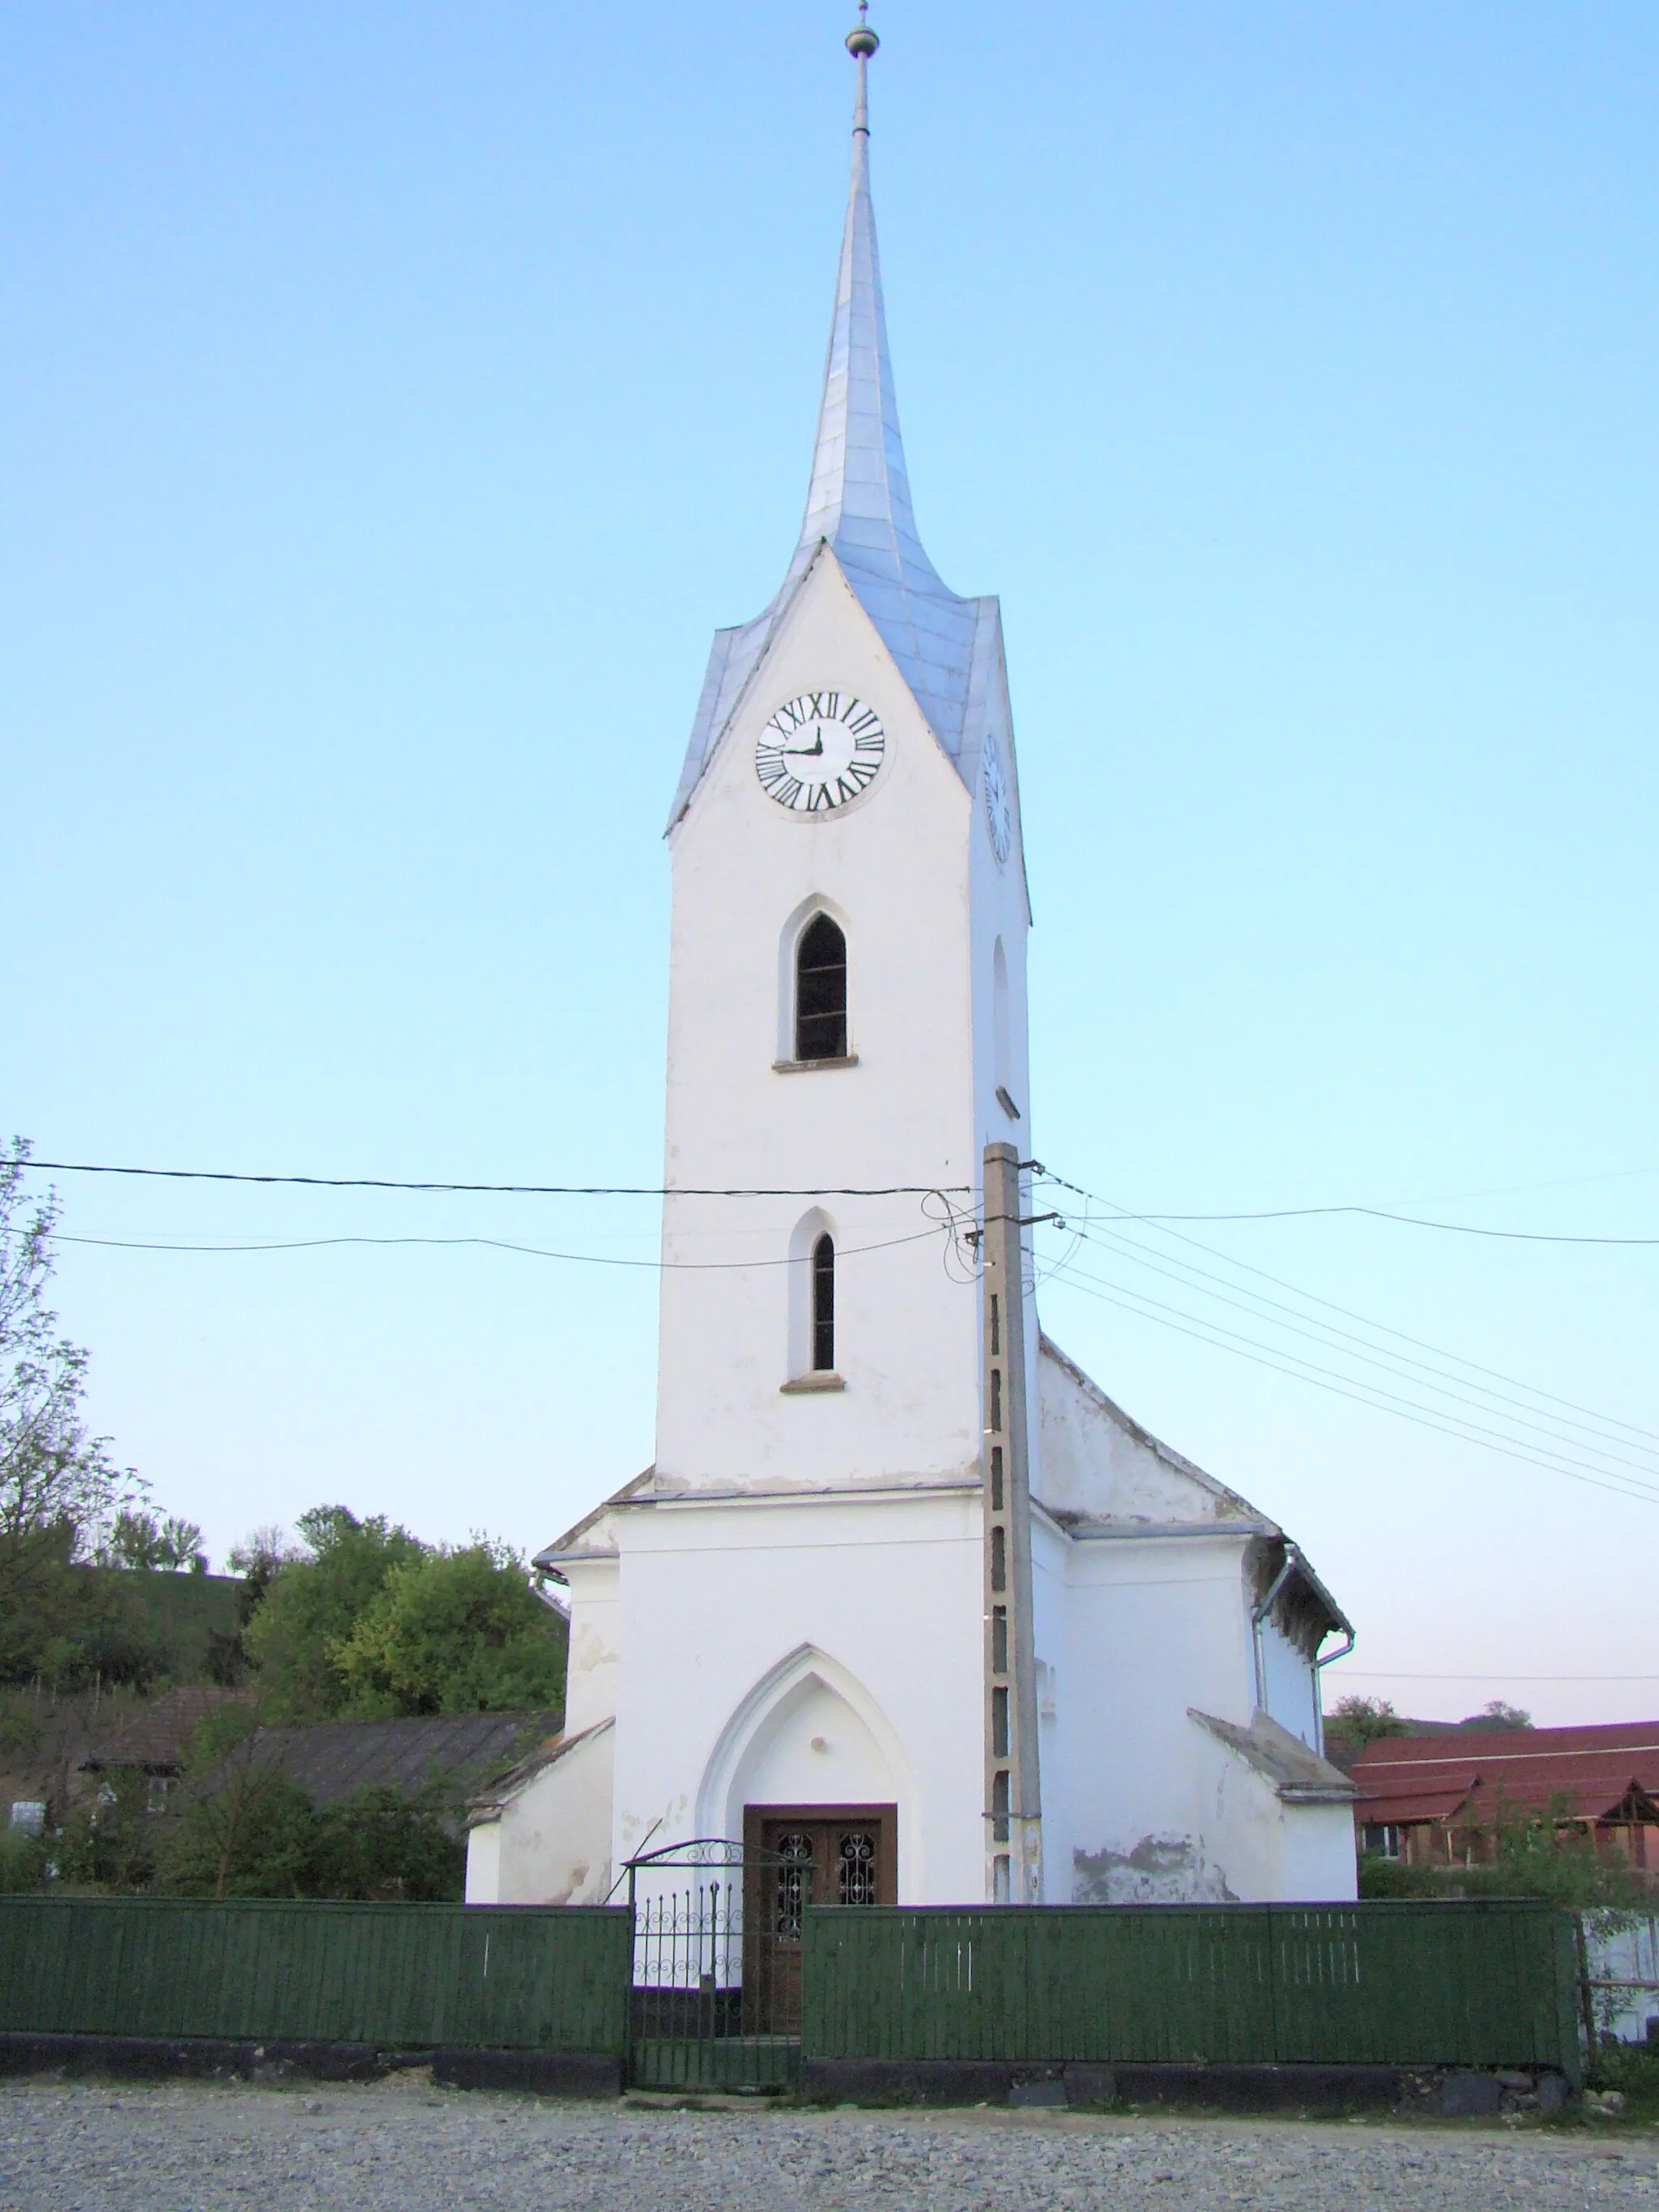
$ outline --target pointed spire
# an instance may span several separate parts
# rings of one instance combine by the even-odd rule
[[[880,43],[865,20],[868,0],[859,0],[860,21],[845,40],[859,70],[853,132],[851,182],[806,510],[799,538],[782,586],[768,608],[750,623],[717,633],[671,820],[678,820],[764,655],[783,612],[821,546],[827,544],[944,749],[960,769],[977,635],[997,621],[994,600],[958,599],[940,580],[919,541],[911,502],[888,349],[869,176],[867,64]]]
[[[917,535],[902,448],[886,333],[875,223],[870,191],[867,67],[880,42],[865,21],[868,0],[860,0],[860,22],[845,40],[856,62],[858,75],[852,146],[852,173],[834,312],[800,550],[807,551],[822,538],[860,557],[860,565],[896,584],[941,588]]]

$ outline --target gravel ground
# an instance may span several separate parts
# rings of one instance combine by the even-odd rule
[[[303,2089],[184,2084],[152,2087],[46,2081],[0,2084],[0,2206],[7,2212],[216,2212],[216,2208],[256,2206],[262,2211],[418,2212],[451,2205],[530,2212],[757,2212],[773,2207],[927,2212],[987,2212],[987,2208],[1102,2208],[1255,2206],[1350,2212],[1357,2206],[1431,2206],[1454,2212],[1513,2212],[1513,2208],[1650,2205],[1659,2200],[1659,2131],[1613,2136],[1487,2126],[1098,2118],[1059,2113],[694,2111],[558,2103],[505,2094],[434,2090],[421,2075],[405,2075],[371,2087]]]

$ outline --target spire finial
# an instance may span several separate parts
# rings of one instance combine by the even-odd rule
[[[861,132],[867,139],[868,131],[866,68],[868,60],[878,49],[879,39],[867,25],[867,0],[859,0],[860,22],[846,37],[845,45],[858,64],[857,94],[854,130],[855,138]]]

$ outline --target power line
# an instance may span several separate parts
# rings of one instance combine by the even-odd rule
[[[1492,1410],[1480,1401],[1489,1398],[1500,1416],[1528,1429],[1552,1447],[1561,1444],[1584,1450],[1645,1475],[1659,1457],[1659,1449],[1557,1414],[1543,1413],[1509,1394],[1480,1382],[1460,1388],[1461,1378],[1445,1378],[1426,1362],[1389,1352],[1349,1330],[1334,1327],[1174,1256],[1148,1255],[1146,1246],[1091,1224],[1080,1227],[1072,1224],[1077,1238],[1115,1253],[1186,1289],[1329,1350],[1484,1413]],[[1615,1443],[1644,1454],[1644,1461],[1631,1459]],[[1065,1261],[1054,1271],[1062,1276],[1072,1261]],[[1560,1435],[1562,1430],[1578,1430],[1581,1436]],[[1650,1471],[1659,1475],[1659,1462]]]
[[[1578,1246],[1659,1248],[1659,1237],[1620,1237],[1522,1231],[1445,1222],[1362,1205],[1345,1204],[1232,1212],[1122,1212],[1125,1219],[1152,1224],[1169,1223],[1203,1224],[1238,1223],[1343,1216],[1369,1218],[1432,1231],[1491,1239]],[[1033,1170],[1056,1184],[1085,1197],[1091,1194],[1033,1163]]]
[[[51,1161],[29,1158],[20,1164],[29,1169],[51,1172],[252,1185],[465,1194],[633,1197],[791,1198],[973,1195],[975,1185],[916,1185],[874,1187],[750,1188],[580,1186],[551,1186],[517,1183],[506,1184],[237,1172]]]
[[[1124,1309],[1156,1321],[1171,1316],[1179,1317],[1165,1325],[1194,1324],[1194,1330],[1213,1332],[1202,1339],[1226,1350],[1250,1347],[1238,1356],[1269,1355],[1266,1363],[1304,1380],[1325,1379],[1318,1387],[1352,1386],[1341,1393],[1376,1407],[1542,1468],[1650,1503],[1659,1504],[1659,1486],[1649,1481],[1639,1471],[1626,1475],[1615,1468],[1577,1458],[1549,1438],[1517,1438],[1442,1407],[1427,1406],[1365,1380],[1322,1366],[1280,1346],[1267,1345],[1121,1284],[1109,1283],[1073,1268],[1070,1273],[1077,1285],[1095,1285],[1097,1295],[1108,1291],[1120,1294],[1106,1303],[1136,1302]]]
[[[215,1255],[306,1250],[348,1246],[478,1247],[556,1261],[658,1271],[722,1271],[811,1264],[811,1255],[724,1261],[660,1261],[568,1252],[533,1247],[483,1237],[366,1236],[350,1235],[272,1242],[203,1243],[144,1241],[67,1235],[53,1231],[55,1243],[104,1249]],[[944,1236],[947,1225],[940,1224],[902,1237],[866,1245],[836,1247],[837,1260]]]
[[[1084,1294],[1261,1365],[1411,1422],[1569,1478],[1659,1506],[1659,1492],[1626,1481],[1601,1468],[1592,1474],[1558,1453],[1545,1457],[1510,1440],[1491,1441],[1494,1434],[1452,1416],[1437,1418],[1439,1409],[1424,1409],[1351,1376],[1332,1379],[1332,1371],[1208,1322],[1118,1285],[1092,1286],[1099,1279],[1073,1275],[1073,1285]]]
[[[1609,1429],[1621,1430],[1632,1437],[1659,1443],[1659,1433],[1588,1407],[1519,1378],[1492,1369],[1350,1309],[1174,1229],[1163,1228],[1159,1234],[1305,1301],[1423,1351],[1574,1413],[1583,1413]],[[1033,1171],[1108,1210],[1116,1221],[1145,1222],[1150,1218],[1132,1213],[1115,1200],[1069,1182],[1033,1163]]]
[[[1538,1674],[1487,1670],[1459,1674],[1436,1674],[1347,1668],[1343,1661],[1336,1661],[1332,1667],[1341,1666],[1346,1676],[1382,1680],[1459,1681],[1536,1683],[1640,1683],[1659,1681],[1659,1674],[1612,1674],[1576,1675]]]

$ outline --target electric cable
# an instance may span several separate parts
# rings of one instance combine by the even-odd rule
[[[1273,1356],[1279,1350],[1140,1296],[1122,1285],[1096,1285],[1095,1279],[1081,1279],[1074,1273],[1070,1282],[1079,1292],[1241,1358],[1378,1410],[1553,1473],[1646,1503],[1659,1505],[1659,1492],[1626,1481],[1600,1468],[1593,1474],[1555,1454],[1547,1457],[1513,1441],[1492,1441],[1472,1424],[1459,1423],[1456,1416],[1436,1418],[1439,1409],[1416,1408],[1350,1376],[1331,1380],[1331,1373],[1289,1352]]]
[[[553,1186],[523,1183],[491,1183],[257,1173],[76,1163],[27,1158],[19,1164],[29,1170],[49,1172],[249,1185],[462,1194],[606,1197],[790,1198],[929,1196],[942,1189],[956,1195],[973,1195],[977,1186],[906,1185],[841,1187]]]
[[[658,1271],[725,1271],[811,1264],[811,1255],[716,1261],[649,1260],[561,1251],[481,1237],[373,1236],[347,1235],[315,1238],[240,1243],[167,1243],[52,1233],[53,1242],[106,1249],[213,1255],[307,1250],[346,1246],[478,1247],[556,1261]],[[836,1260],[930,1239],[943,1233],[946,1224],[938,1224],[908,1235],[870,1244],[837,1247]]]
[[[1659,1247],[1659,1237],[1620,1237],[1514,1231],[1443,1222],[1363,1205],[1344,1204],[1233,1212],[1125,1212],[1126,1218],[1153,1224],[1170,1223],[1243,1223],[1340,1216],[1364,1217],[1436,1231],[1501,1240],[1553,1244],[1648,1249]],[[1087,1192],[1032,1163],[1033,1170],[1080,1196],[1091,1196]]]
[[[1659,1451],[1618,1436],[1601,1442],[1589,1424],[1548,1413],[1535,1418],[1535,1409],[1484,1383],[1461,1389],[1458,1378],[1443,1379],[1426,1363],[1373,1346],[1351,1331],[1315,1321],[1276,1300],[1244,1290],[1239,1297],[1228,1294],[1241,1288],[1181,1260],[1147,1254],[1145,1247],[1091,1224],[1074,1230],[1078,1240],[1125,1258],[1158,1275],[1258,1321],[1424,1389],[1521,1425],[1553,1445],[1563,1443],[1633,1469],[1639,1474],[1659,1474]],[[1643,1460],[1631,1459],[1612,1446],[1620,1443],[1645,1455]],[[1054,1272],[1063,1274],[1071,1262],[1062,1261]],[[1577,1430],[1580,1436],[1561,1435],[1562,1430]]]
[[[1591,1419],[1608,1428],[1622,1430],[1632,1436],[1659,1443],[1659,1433],[1566,1399],[1501,1370],[1495,1370],[1368,1316],[1174,1229],[1162,1228],[1158,1233],[1312,1304],[1461,1366]],[[1105,1208],[1118,1221],[1145,1222],[1149,1217],[1133,1214],[1116,1201],[1060,1178],[1034,1162],[1031,1171]]]

